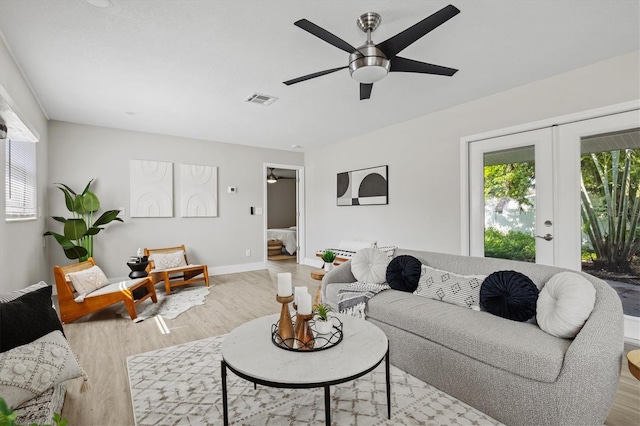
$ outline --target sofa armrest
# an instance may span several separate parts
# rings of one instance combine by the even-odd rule
[[[352,283],[356,281],[356,280],[351,271],[351,260],[342,263],[324,275],[321,286],[322,290],[322,297],[324,301],[326,294],[326,285],[334,283]]]
[[[596,301],[592,313],[567,350],[559,379],[568,380],[578,389],[585,387],[587,383],[597,383],[600,392],[567,392],[567,399],[575,398],[582,399],[580,406],[603,407],[599,399],[612,401],[618,386],[621,366],[621,361],[624,354],[624,317],[621,303],[618,294],[606,283],[598,278],[589,277],[596,290]],[[603,411],[600,415],[603,420],[606,416],[607,412]],[[594,399],[586,402],[585,399]]]

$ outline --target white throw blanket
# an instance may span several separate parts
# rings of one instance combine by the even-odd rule
[[[366,305],[371,298],[380,292],[391,288],[386,284],[374,284],[355,282],[348,285],[338,291],[338,312],[360,318],[365,319],[365,311]]]

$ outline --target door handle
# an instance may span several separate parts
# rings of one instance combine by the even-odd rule
[[[543,236],[538,235],[534,236],[537,238],[541,238],[545,240],[546,241],[550,241],[554,238],[553,237],[552,235],[547,233]]]

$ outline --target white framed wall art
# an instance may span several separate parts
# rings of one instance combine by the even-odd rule
[[[146,160],[130,160],[130,207],[131,217],[173,217],[173,164],[170,162],[162,162]]]
[[[181,217],[217,217],[218,213],[217,190],[218,190],[217,175],[217,166],[180,164],[180,183]]]

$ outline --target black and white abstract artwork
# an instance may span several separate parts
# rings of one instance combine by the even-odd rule
[[[388,165],[339,173],[337,175],[337,206],[343,206],[368,205],[383,205],[388,204]]]

